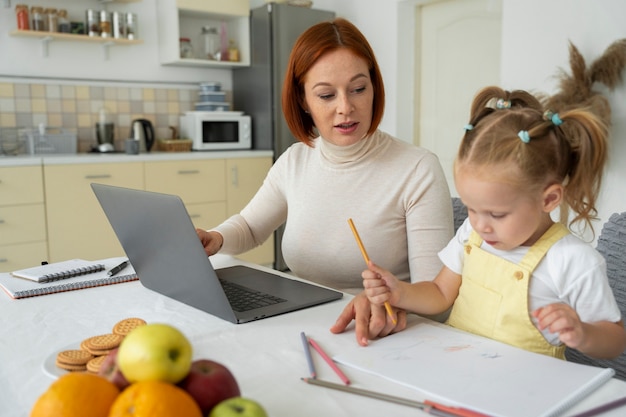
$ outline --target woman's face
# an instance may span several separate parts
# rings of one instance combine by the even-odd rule
[[[309,112],[317,129],[323,138],[336,145],[344,146],[356,143],[365,136],[371,125],[374,94],[368,68],[366,61],[345,48],[341,48],[322,56],[309,70],[304,76],[305,110]]]

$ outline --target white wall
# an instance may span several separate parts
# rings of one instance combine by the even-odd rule
[[[572,41],[578,48],[589,64],[596,58],[613,42],[618,39],[626,38],[626,26],[623,21],[626,14],[626,3],[622,0],[526,0],[522,1],[505,1],[503,6],[502,79],[503,86],[508,89],[519,88],[545,92],[554,92],[557,87],[555,76],[559,68],[569,70],[568,53],[568,41]],[[624,83],[613,92],[607,95],[612,107],[612,131],[610,160],[603,184],[601,197],[598,206],[601,220],[595,227],[597,236],[601,230],[602,225],[612,213],[626,211],[626,187],[624,183],[626,176],[626,71],[624,71]]]

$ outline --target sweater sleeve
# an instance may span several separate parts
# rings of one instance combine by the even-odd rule
[[[219,232],[223,237],[224,241],[219,253],[234,255],[248,251],[262,244],[279,226],[285,222],[287,214],[287,202],[284,190],[285,162],[289,156],[289,148],[271,167],[262,185],[255,195],[239,214],[234,215],[212,230]]]
[[[409,201],[406,214],[407,240],[411,281],[416,282],[434,279],[443,265],[438,256],[438,252],[444,248],[453,236],[453,225],[452,204],[448,186],[441,166],[435,154],[428,153],[417,166],[415,174],[415,182],[417,189]]]

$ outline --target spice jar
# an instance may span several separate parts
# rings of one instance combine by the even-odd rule
[[[71,33],[71,23],[67,16],[67,10],[63,9],[60,9],[57,14],[58,26],[58,32],[65,33]]]
[[[190,58],[194,58],[193,50],[190,39],[188,38],[181,38],[179,39],[180,45],[180,57],[186,59]]]
[[[111,17],[107,10],[102,10],[100,13],[100,35],[104,38],[111,37]]]
[[[49,8],[51,9],[48,9],[47,18],[47,28],[48,32],[57,32],[58,30],[58,22],[57,9],[53,8]]]
[[[112,32],[113,38],[118,39],[122,39],[126,38],[126,18],[125,13],[117,12],[112,12]]]
[[[86,32],[90,37],[100,36],[100,20],[99,13],[91,8],[86,11]]]
[[[15,8],[17,23],[17,30],[30,30],[29,17],[29,10],[27,5],[21,4],[17,4]]]
[[[232,38],[229,42],[228,56],[229,60],[235,62],[239,61],[239,51],[234,40]]]
[[[30,16],[31,14],[31,19],[32,25],[31,29],[35,31],[44,31],[45,29],[43,13],[43,8],[38,6],[32,6]]]
[[[138,22],[137,15],[133,13],[126,13],[126,38],[130,40],[138,39]]]

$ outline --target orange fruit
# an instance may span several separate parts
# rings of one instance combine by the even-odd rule
[[[117,397],[110,410],[109,417],[202,417],[202,413],[200,408],[193,398],[185,391],[177,386],[167,382],[152,380],[147,380],[134,383],[128,387]]]
[[[78,372],[72,372],[64,375],[51,384],[47,390],[36,400],[29,417],[84,417],[87,412],[92,417],[107,417],[111,406],[119,394],[119,390],[113,383],[98,375]]]

